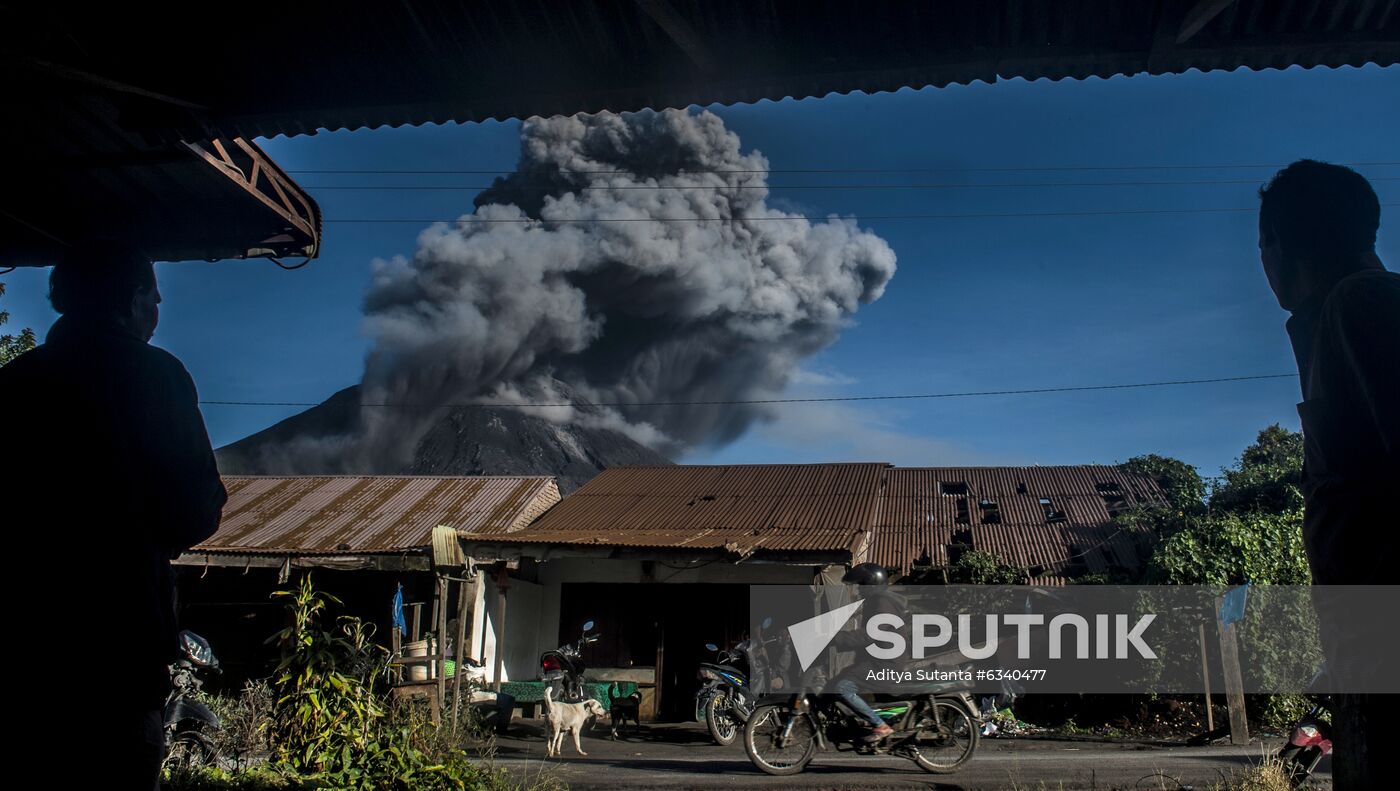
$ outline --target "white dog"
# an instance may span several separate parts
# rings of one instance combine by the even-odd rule
[[[589,699],[579,703],[556,702],[552,700],[550,687],[546,686],[544,702],[549,731],[547,739],[547,756],[556,756],[560,755],[565,734],[571,732],[576,751],[582,756],[586,756],[580,745],[580,737],[582,730],[592,718],[605,716],[606,712],[599,700]]]

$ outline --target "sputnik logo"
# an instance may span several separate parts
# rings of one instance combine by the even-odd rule
[[[846,624],[858,609],[865,603],[863,599],[791,625],[787,628],[803,672],[806,671],[836,635]]]

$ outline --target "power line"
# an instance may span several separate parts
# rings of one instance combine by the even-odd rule
[[[736,223],[804,220],[814,222],[824,222],[834,217],[856,219],[861,221],[882,220],[1029,218],[1154,215],[1257,212],[1257,207],[1232,208],[1212,207],[1213,208],[1026,212],[924,214],[852,215],[834,212],[829,215],[794,215],[750,217],[685,217],[667,218],[645,217],[611,218],[486,218],[465,215],[456,219],[380,218],[324,219],[324,223],[357,224],[422,224],[445,223],[476,224],[605,224],[616,223],[709,222]],[[1385,203],[1383,207],[1400,206],[1400,203]]]
[[[1122,181],[1060,182],[867,184],[753,185],[749,184],[731,185],[587,185],[567,188],[567,192],[593,191],[728,190],[945,190],[966,189],[1119,187],[1226,185],[1259,185],[1258,179],[1234,180]],[[491,189],[493,185],[324,185],[304,186],[312,191],[482,191]],[[550,191],[561,188],[558,184],[521,185],[513,183],[510,188],[537,191]],[[1400,177],[1372,177],[1370,181],[1399,181]]]
[[[1104,385],[1049,387],[1019,389],[912,394],[755,399],[747,400],[703,400],[687,401],[526,403],[506,402],[418,404],[408,402],[392,403],[360,403],[360,407],[433,409],[440,408],[511,408],[616,407],[726,406],[938,399],[1119,390],[1265,380],[1297,377],[1292,373],[1273,374]],[[307,407],[318,406],[317,402],[279,402],[211,400],[199,402],[203,405],[226,406]]]
[[[1248,169],[1277,169],[1285,166],[1278,163],[1253,163],[1248,164],[1142,165],[995,167],[963,167],[959,166],[907,168],[853,168],[685,169],[669,175],[698,174],[839,174],[986,172],[1092,172]],[[351,175],[508,175],[517,171],[513,169],[342,169],[289,169],[288,174],[309,175],[346,174]],[[559,174],[576,175],[612,175],[617,174],[636,175],[631,171],[615,170],[558,170]],[[1397,161],[1334,163],[1352,167],[1379,167],[1400,165]]]

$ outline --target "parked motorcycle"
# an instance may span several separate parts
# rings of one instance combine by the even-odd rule
[[[723,747],[733,743],[752,712],[755,700],[747,688],[750,663],[748,654],[750,642],[746,640],[730,650],[722,650],[712,643],[705,646],[708,650],[716,653],[716,662],[702,663],[696,675],[703,684],[696,696],[696,717],[705,721],[712,739]]]
[[[598,641],[600,633],[588,633],[595,625],[591,619],[583,624],[582,635],[578,641],[543,653],[540,658],[541,678],[550,686],[552,699],[565,702],[580,702],[585,699],[584,682],[583,676],[586,666],[581,657],[582,646]]]
[[[180,657],[170,668],[172,688],[164,707],[164,728],[166,748],[165,765],[173,769],[182,770],[214,765],[217,759],[217,752],[211,733],[221,728],[221,721],[200,698],[203,682],[197,671],[222,672],[210,645],[205,639],[186,629],[179,634]]]
[[[1327,709],[1322,702],[1317,702],[1290,730],[1289,742],[1279,751],[1277,757],[1293,788],[1299,787],[1309,779],[1322,759],[1331,754],[1333,746],[1329,724],[1321,718]]]
[[[800,695],[778,699],[767,697],[754,709],[744,728],[744,747],[753,765],[770,775],[794,775],[803,771],[819,749],[849,750],[862,755],[892,755],[909,759],[929,773],[949,773],[957,771],[972,757],[980,741],[979,714],[968,692],[953,692],[944,685],[932,687],[920,696],[876,696],[875,709],[894,732],[886,737],[874,739],[868,723],[835,695]]]

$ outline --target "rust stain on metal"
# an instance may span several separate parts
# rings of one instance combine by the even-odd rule
[[[224,520],[220,533],[231,523],[239,527],[228,530],[228,541],[237,542],[258,529],[259,524],[275,522],[298,502],[300,493],[308,488],[307,479],[285,478],[281,479],[266,479],[248,484],[251,497],[234,499],[232,494],[224,509]],[[259,494],[253,493],[260,488],[265,489]]]
[[[1016,566],[1058,578],[1068,571],[1129,567],[1138,562],[1131,539],[1112,526],[1111,502],[1117,508],[1162,500],[1162,492],[1150,478],[1103,465],[1002,468],[899,468],[877,463],[618,467],[606,470],[527,527],[505,535],[492,528],[463,534],[463,538],[517,543],[720,550],[743,558],[757,551],[845,553],[854,561],[870,560],[905,573],[917,567],[947,567],[957,546],[988,551]]]
[[[229,498],[219,532],[192,551],[253,553],[354,554],[412,551],[429,547],[432,527],[442,524],[468,529],[485,527],[489,518],[510,519],[502,504],[509,500],[516,520],[538,514],[558,500],[557,484],[547,477],[329,476],[281,477],[225,476]]]
[[[529,496],[533,488],[532,481],[522,480],[509,494],[501,499],[485,521],[487,528],[508,530],[514,520],[515,515],[519,512],[521,503]]]

